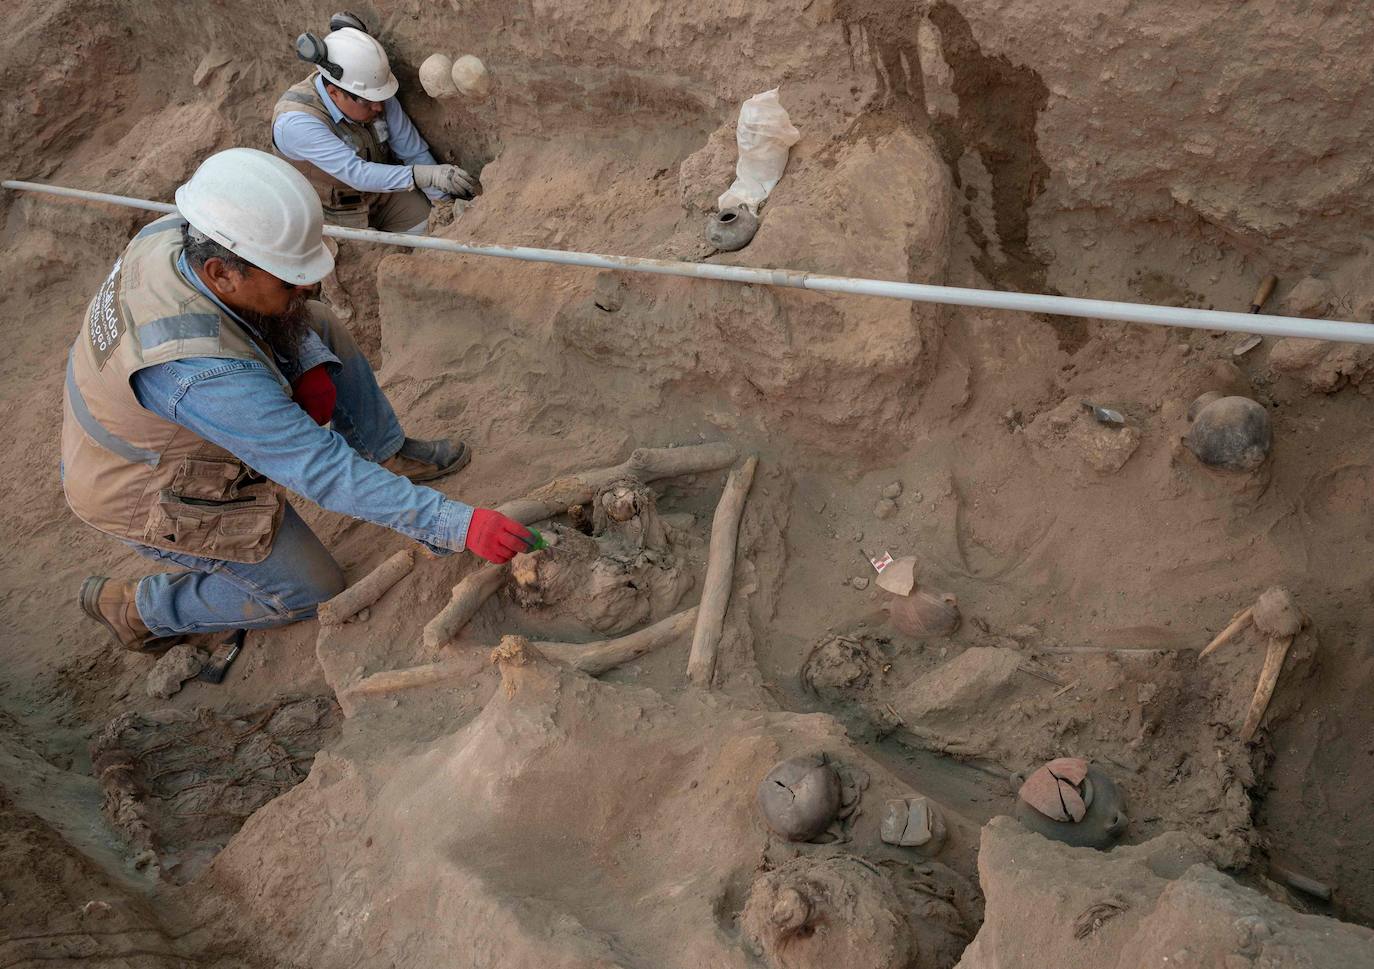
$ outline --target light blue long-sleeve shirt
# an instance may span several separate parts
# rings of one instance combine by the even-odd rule
[[[261,474],[327,509],[386,526],[440,551],[463,549],[473,509],[430,488],[419,486],[363,457],[336,431],[319,425],[291,398],[264,361],[204,357],[183,359],[138,370],[131,381],[136,398],[146,409],[226,449]],[[297,358],[282,370],[289,379],[321,362],[334,373],[353,365],[366,367],[366,360],[342,362],[313,331],[308,334]],[[177,265],[185,280],[236,320],[243,321],[209,291],[183,260]],[[400,435],[398,427],[372,430],[378,438]],[[381,394],[373,385],[366,391]]]
[[[323,121],[302,111],[290,111],[278,117],[273,126],[273,139],[278,150],[291,159],[310,163],[329,175],[362,192],[403,192],[415,187],[411,165],[437,163],[427,144],[396,99],[392,97],[384,102],[382,119],[386,126],[387,142],[395,156],[402,164],[382,164],[365,161]],[[316,75],[314,86],[323,106],[337,124],[346,118],[327,94],[321,77]],[[438,190],[429,189],[425,192],[431,200],[437,201],[449,197]]]

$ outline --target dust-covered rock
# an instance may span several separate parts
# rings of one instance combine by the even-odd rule
[[[1042,454],[1056,465],[1072,470],[1087,470],[1102,475],[1111,475],[1120,471],[1135,453],[1141,442],[1140,430],[1130,424],[1124,427],[1110,427],[1095,422],[1078,400],[1066,399],[1050,411],[1037,416],[1026,428],[1027,439],[1035,446],[1037,454]]]
[[[1061,969],[1151,969],[1160,965],[1221,966],[1309,966],[1315,969],[1351,969],[1374,966],[1374,931],[1319,916],[1301,914],[1233,881],[1210,866],[1200,848],[1181,832],[1165,834],[1143,844],[1117,848],[1109,854],[1058,844],[1031,832],[1010,818],[998,817],[984,827],[979,859],[980,882],[986,899],[985,923],[958,963],[960,969],[1024,969],[1044,965],[1048,953]]]
[[[189,644],[182,643],[169,649],[159,658],[147,675],[145,688],[148,695],[155,698],[166,699],[178,692],[184,683],[198,674],[210,657],[208,653]]]
[[[1310,392],[1327,394],[1335,392],[1348,385],[1360,385],[1374,367],[1374,349],[1365,345],[1333,343],[1328,341],[1288,337],[1278,341],[1269,354],[1269,365],[1275,373],[1296,378]]]
[[[1021,661],[1021,655],[1015,650],[995,647],[972,647],[919,680],[897,701],[897,709],[905,721],[926,726],[957,723],[978,717],[981,711],[1005,699],[1011,692]]]
[[[1306,277],[1298,282],[1283,299],[1281,305],[1284,312],[1291,315],[1306,317],[1323,317],[1330,308],[1333,293],[1331,284],[1326,280],[1315,277]]]

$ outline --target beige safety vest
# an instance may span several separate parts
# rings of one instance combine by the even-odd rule
[[[395,160],[387,144],[377,137],[372,125],[355,123],[345,117],[337,123],[321,100],[312,75],[288,89],[275,105],[273,113],[273,125],[284,113],[301,112],[321,120],[364,161],[383,164],[394,164]],[[383,193],[364,193],[335,178],[309,162],[289,158],[276,148],[274,139],[274,152],[304,174],[320,196],[327,222],[361,228],[367,228],[367,212]]]
[[[63,486],[69,506],[83,521],[113,536],[161,549],[238,562],[259,562],[268,555],[284,512],[285,499],[278,486],[257,474],[231,453],[141,406],[129,381],[140,369],[188,357],[216,357],[262,361],[290,394],[290,386],[271,356],[211,300],[183,279],[175,265],[182,250],[181,217],[171,214],[147,226],[134,237],[89,306],[82,331],[72,347],[66,376],[62,436]]]

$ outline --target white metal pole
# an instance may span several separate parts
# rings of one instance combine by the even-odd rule
[[[1162,306],[1050,295],[973,289],[884,280],[837,276],[782,269],[767,269],[707,263],[696,263],[515,246],[462,243],[447,239],[326,225],[323,232],[331,237],[378,244],[565,265],[807,289],[817,291],[899,299],[920,302],[1110,320],[1156,325],[1316,339],[1325,341],[1374,344],[1374,324]],[[8,180],[0,183],[4,188],[63,196],[167,213],[177,211],[172,204],[32,182]]]

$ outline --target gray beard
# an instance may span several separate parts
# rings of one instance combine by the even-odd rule
[[[288,361],[296,359],[300,345],[310,324],[310,314],[305,306],[311,297],[308,293],[302,293],[294,297],[286,312],[279,315],[267,315],[249,311],[239,311],[242,318],[268,346],[277,358]]]

